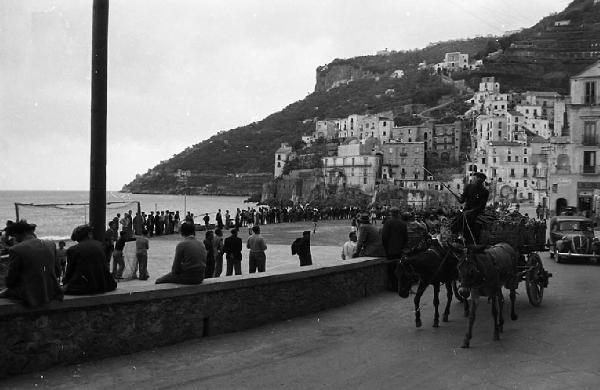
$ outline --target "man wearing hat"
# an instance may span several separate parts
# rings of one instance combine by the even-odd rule
[[[48,303],[52,300],[63,300],[63,294],[57,278],[57,269],[56,248],[53,242],[38,239],[34,233],[36,225],[21,220],[8,226],[5,231],[7,235],[13,237],[15,244],[9,250],[9,266],[6,281],[7,289],[0,293],[0,297],[20,300],[28,307],[38,307]]]
[[[374,257],[382,257],[386,256],[383,246],[382,240],[378,230],[375,226],[371,225],[369,215],[363,213],[358,220],[359,227],[358,230],[359,231],[355,257],[367,256]]]
[[[486,175],[480,172],[473,173],[473,181],[465,187],[463,193],[459,199],[459,203],[465,203],[464,210],[463,212],[465,217],[466,223],[463,227],[463,237],[466,239],[467,243],[478,243],[481,226],[477,221],[477,218],[484,210],[489,197],[489,191],[485,188],[484,183],[486,179]]]
[[[85,224],[76,227],[73,231],[70,239],[78,243],[67,250],[67,266],[63,282],[63,289],[66,295],[76,295],[97,294],[116,290],[117,284],[109,270],[108,264],[106,260],[104,243],[92,238],[92,226]]]

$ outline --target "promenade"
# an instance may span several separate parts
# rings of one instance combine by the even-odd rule
[[[467,324],[460,305],[453,304],[449,323],[442,323],[438,329],[432,328],[432,292],[428,289],[422,300],[423,328],[415,328],[412,298],[402,299],[393,293],[385,293],[343,307],[239,332],[210,337],[152,350],[29,374],[0,381],[0,389],[50,388],[57,389],[304,389],[457,389],[597,389],[600,385],[600,365],[597,352],[600,348],[600,338],[596,335],[600,318],[600,286],[597,281],[600,268],[596,265],[574,264],[555,264],[543,253],[543,264],[553,275],[540,308],[529,306],[523,283],[517,297],[518,321],[507,320],[500,342],[492,341],[492,323],[489,305],[481,301],[471,349],[459,349]]]

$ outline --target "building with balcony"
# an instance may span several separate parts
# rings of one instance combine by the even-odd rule
[[[597,62],[571,78],[570,83],[570,103],[566,104],[567,122],[563,128],[561,136],[551,137],[550,142],[551,146],[549,179],[550,193],[550,208],[560,211],[564,206],[575,206],[582,211],[591,211],[594,189],[600,188],[600,168],[597,162],[597,158],[600,151],[598,128],[600,121],[600,62]]]
[[[326,185],[347,186],[356,187],[367,193],[373,193],[379,177],[381,177],[381,160],[382,158],[380,154],[361,154],[362,146],[356,139],[347,144],[338,146],[338,156],[326,157],[322,158],[324,180]]]
[[[424,151],[424,142],[393,142],[385,143],[381,146],[382,164],[381,181],[391,183],[401,187],[418,189],[420,182],[427,179],[424,173],[425,156]]]

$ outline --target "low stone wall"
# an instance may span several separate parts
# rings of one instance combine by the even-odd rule
[[[257,274],[209,280],[198,286],[164,285],[140,286],[129,290],[120,286],[115,292],[94,296],[68,297],[62,302],[54,302],[42,309],[28,310],[18,304],[0,299],[0,377],[36,371],[56,365],[69,364],[90,359],[124,354],[180,342],[185,340],[241,330],[312,313],[353,302],[386,289],[388,282],[389,261],[382,259],[355,259],[340,265],[323,268],[307,267],[296,272],[284,274]]]

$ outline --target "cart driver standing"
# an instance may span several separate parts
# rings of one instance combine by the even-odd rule
[[[466,224],[463,224],[463,236],[468,244],[475,244],[479,242],[479,237],[481,226],[477,221],[477,218],[484,210],[489,197],[489,191],[485,188],[484,183],[487,178],[485,174],[479,172],[473,173],[473,178],[471,183],[465,186],[463,194],[459,197],[459,203],[465,203],[463,214],[464,213]]]

